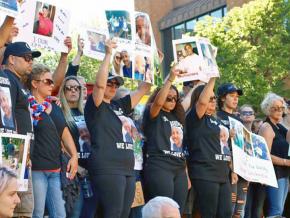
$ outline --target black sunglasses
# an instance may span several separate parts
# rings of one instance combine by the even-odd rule
[[[212,102],[218,98],[215,96],[211,96],[209,100],[211,102]]]
[[[33,57],[31,54],[27,54],[19,56],[16,57],[21,57],[22,58],[27,62],[33,61],[34,58]]]
[[[81,86],[76,85],[72,86],[68,86],[70,85],[64,87],[65,91],[77,91],[75,92],[80,91],[81,87]]]
[[[175,97],[167,97],[166,100],[168,102],[177,102],[177,98]]]
[[[44,83],[45,85],[49,85],[49,86],[54,84],[54,81],[50,79],[44,79],[40,80],[34,80],[37,81]]]
[[[107,84],[108,87],[112,87],[119,88],[120,86],[120,84],[116,82],[112,82],[111,81],[107,82]]]

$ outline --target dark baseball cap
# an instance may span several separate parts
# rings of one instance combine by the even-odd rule
[[[236,92],[237,92],[240,97],[241,95],[242,97],[243,93],[242,89],[236,87],[234,84],[230,83],[225,83],[223,84],[218,87],[217,94],[219,97],[223,96],[229,93]]]
[[[108,81],[115,80],[119,83],[119,84],[121,87],[124,83],[124,81],[122,77],[117,75],[115,75],[110,72],[108,76]]]
[[[37,51],[35,51],[31,50],[30,46],[25,42],[16,42],[8,44],[6,48],[4,53],[4,57],[2,63],[3,64],[5,64],[9,56],[11,55],[19,57],[21,57],[27,54],[31,54],[33,58],[36,58],[41,56],[41,52]]]

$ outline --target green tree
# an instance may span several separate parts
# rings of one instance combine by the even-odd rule
[[[195,31],[196,35],[209,38],[214,45],[218,47],[217,61],[221,74],[221,78],[217,83],[228,82],[232,82],[244,89],[244,97],[241,98],[241,104],[246,103],[251,103],[257,110],[264,96],[267,92],[272,91],[286,97],[290,97],[289,87],[285,87],[284,82],[289,75],[290,69],[290,30],[289,26],[290,16],[290,10],[289,2],[284,0],[256,0],[244,5],[242,8],[235,8],[229,11],[227,15],[222,19],[217,20],[216,18],[208,17],[205,20],[198,22]]]

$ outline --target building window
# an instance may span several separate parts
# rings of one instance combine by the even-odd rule
[[[174,27],[174,39],[180,39],[182,38],[182,34],[186,33],[185,32],[185,25],[184,23],[179,25],[178,25]]]
[[[210,13],[210,17],[211,16],[215,18],[222,18],[223,16],[223,9],[222,8],[217,10],[216,10]]]
[[[186,32],[193,32],[197,21],[196,19],[188,21],[186,23]]]
[[[223,16],[226,16],[227,12],[227,9],[226,5],[223,9]]]

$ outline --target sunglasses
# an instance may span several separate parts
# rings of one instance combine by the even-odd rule
[[[209,102],[212,102],[218,98],[215,96],[211,96],[209,100]]]
[[[48,86],[53,85],[54,85],[54,81],[50,79],[43,79],[41,80],[34,80],[36,81],[44,83],[46,85],[50,85]]]
[[[111,87],[118,88],[120,87],[120,84],[116,82],[107,82],[107,86],[113,88]]]
[[[115,56],[115,58],[121,60],[122,58],[123,57],[117,56]]]
[[[29,54],[25,55],[17,56],[22,58],[27,62],[33,61],[33,59],[34,59],[32,55]]]
[[[76,91],[74,92],[80,91],[81,87],[82,86],[75,85],[73,86],[66,86],[64,87],[65,91]]]
[[[175,102],[176,103],[177,102],[177,98],[175,97],[167,97],[166,100],[166,102]]]
[[[254,112],[252,111],[243,111],[242,110],[241,115],[246,116],[250,116],[254,115]]]
[[[285,111],[285,107],[283,106],[279,107],[271,107],[271,110],[274,112],[281,112]]]

